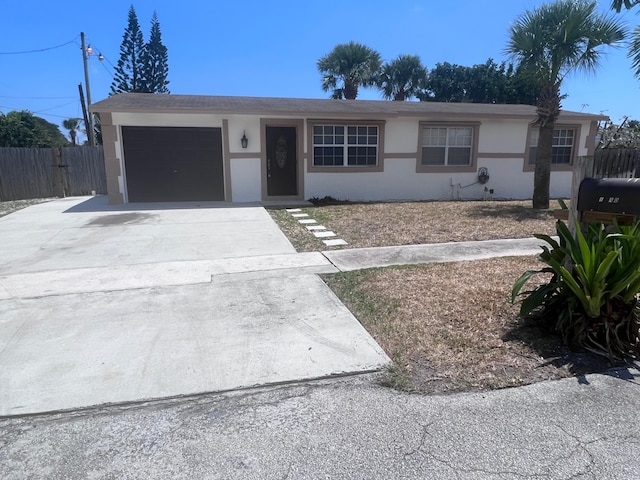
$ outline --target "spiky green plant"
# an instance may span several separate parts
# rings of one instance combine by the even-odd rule
[[[559,242],[546,235],[535,236],[549,244],[538,257],[547,266],[539,270],[526,271],[516,282],[512,290],[512,302],[521,299],[520,316],[535,315],[559,333],[566,344],[574,348],[582,348],[607,357],[612,361],[627,357],[640,358],[640,310],[637,299],[640,289],[640,224],[629,226],[619,226],[615,224],[606,228],[599,224],[591,225],[586,236],[579,229],[574,237],[563,222],[558,221],[556,225]],[[522,292],[525,283],[539,273],[550,274],[550,279],[532,290]]]

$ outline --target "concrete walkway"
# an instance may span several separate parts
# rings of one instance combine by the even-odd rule
[[[541,252],[540,246],[546,243],[536,238],[526,238],[524,239],[513,239],[446,243],[384,247],[361,248],[327,251],[323,253],[332,263],[335,267],[342,271],[349,271],[366,268],[381,267],[426,263],[436,263],[475,260],[497,257],[535,255]]]

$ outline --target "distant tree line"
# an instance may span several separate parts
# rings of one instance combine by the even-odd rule
[[[361,87],[373,87],[379,89],[383,98],[390,100],[401,101],[416,98],[422,101],[451,102],[536,104],[540,87],[538,80],[533,76],[505,62],[498,64],[490,58],[485,63],[467,67],[446,62],[438,63],[430,72],[422,63],[418,55],[400,55],[396,59],[383,63],[378,52],[364,45],[354,42],[338,45],[328,54],[318,60],[317,66],[322,76],[322,87],[324,91],[330,91],[333,99],[356,99]]]
[[[21,111],[11,111],[6,114],[0,113],[0,147],[44,148],[74,146],[79,145],[78,138],[79,133],[86,135],[83,119],[79,118],[71,118],[63,120],[62,125],[68,132],[70,140],[61,132],[59,126],[35,115],[31,111],[23,110]],[[95,125],[98,145],[102,145],[99,118]],[[84,145],[89,144],[86,139]]]
[[[538,99],[538,94],[540,86],[536,78],[511,64],[504,62],[497,64],[492,59],[488,59],[484,64],[478,64],[470,67],[453,64],[446,62],[437,64],[429,73],[424,91],[418,93],[418,98],[423,101],[511,104],[522,104],[535,105]]]
[[[30,111],[23,110],[21,111],[11,111],[6,114],[0,113],[0,147],[36,147],[40,148],[68,146],[70,143],[67,139],[61,132],[58,125],[51,123],[40,117],[33,115]]]

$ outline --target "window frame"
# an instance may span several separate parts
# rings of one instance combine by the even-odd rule
[[[572,130],[574,133],[572,148],[570,158],[570,163],[551,163],[551,171],[572,171],[578,156],[579,144],[581,136],[581,124],[570,124],[556,123],[554,126],[554,132],[557,130]],[[528,172],[535,172],[535,163],[531,163],[529,162],[531,154],[531,142],[533,133],[538,127],[533,124],[529,124],[526,141],[526,146],[524,158],[524,166],[523,171]]]
[[[416,164],[416,173],[435,173],[458,172],[475,172],[477,164],[480,122],[472,122],[432,121],[420,121],[418,129],[418,140]],[[423,148],[427,147],[423,142],[423,132],[425,128],[446,128],[448,137],[450,128],[471,128],[472,137],[470,148],[470,161],[468,165],[426,165],[422,164]]]
[[[324,172],[328,173],[341,172],[382,172],[384,169],[383,161],[384,155],[384,130],[385,122],[376,120],[354,120],[332,119],[309,119],[307,129],[307,172]],[[314,128],[318,126],[330,126],[332,127],[341,126],[345,128],[344,135],[344,164],[340,165],[315,165],[314,160]],[[348,144],[348,128],[353,126],[370,127],[377,127],[376,161],[376,165],[348,165],[348,148],[353,146],[358,147],[359,145]],[[374,146],[369,144],[363,144],[359,146],[369,147]]]

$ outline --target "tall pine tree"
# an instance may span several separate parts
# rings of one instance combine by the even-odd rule
[[[162,44],[160,26],[156,12],[154,11],[151,23],[151,28],[149,42],[146,44],[145,53],[143,57],[145,85],[147,92],[154,93],[170,93],[167,87],[169,81],[167,80],[168,70],[168,55],[166,46]]]
[[[115,70],[114,81],[112,82],[111,89],[112,94],[126,92],[143,92],[147,91],[144,78],[144,66],[145,46],[142,33],[140,29],[135,9],[132,4],[129,10],[128,17],[128,25],[124,32],[123,39],[120,49],[120,57]]]

